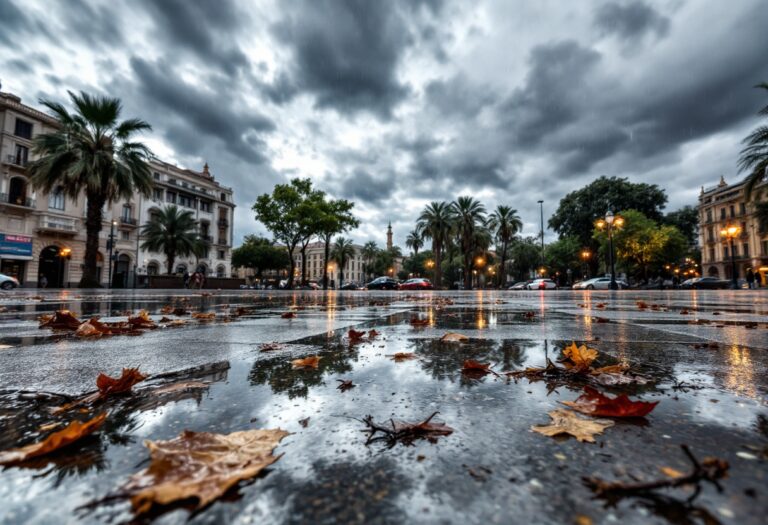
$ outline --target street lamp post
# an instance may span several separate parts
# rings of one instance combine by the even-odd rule
[[[111,225],[108,245],[109,249],[109,253],[108,262],[109,267],[108,274],[108,288],[111,289],[112,287],[112,271],[113,259],[114,237],[114,232],[116,224],[116,220],[112,220]]]
[[[586,249],[581,252],[581,257],[583,261],[584,267],[583,266],[584,274],[583,272],[584,278],[584,279],[588,279],[588,262],[591,256],[591,252]]]
[[[542,261],[543,263],[544,241],[544,234],[543,211],[543,200],[539,200],[537,201],[540,206],[540,239],[541,243]]]
[[[597,224],[598,228],[607,230],[609,242],[609,260],[611,276],[610,287],[611,290],[618,290],[618,285],[616,281],[615,272],[614,250],[613,243],[613,229],[623,226],[623,218],[614,215],[610,209],[603,219],[598,220]]]
[[[738,289],[738,278],[734,250],[734,238],[738,237],[741,233],[741,228],[733,225],[728,225],[720,231],[721,236],[729,241],[731,264],[732,281],[731,286],[732,289]]]

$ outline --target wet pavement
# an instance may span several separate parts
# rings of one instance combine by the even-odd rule
[[[87,505],[114,492],[129,476],[148,465],[143,439],[171,439],[185,429],[223,433],[256,428],[281,428],[292,433],[275,450],[283,457],[254,480],[242,483],[222,500],[195,514],[179,505],[151,517],[156,523],[572,523],[709,523],[764,524],[768,506],[768,293],[760,291],[580,292],[350,293],[230,292],[49,292],[42,294],[18,291],[0,296],[0,451],[40,439],[39,427],[52,421],[49,409],[93,389],[99,372],[118,375],[122,367],[138,367],[152,377],[131,396],[113,402],[103,430],[70,448],[0,471],[0,523],[121,523],[133,519],[128,501]],[[599,350],[598,366],[622,363],[651,380],[646,384],[601,388],[607,392],[661,403],[642,420],[618,420],[591,444],[539,435],[529,428],[550,422],[547,413],[580,396],[583,384],[506,378],[502,373],[542,366],[561,357],[561,349],[573,340]],[[582,482],[583,475],[623,481],[663,479],[662,466],[688,472],[690,466],[679,447],[685,443],[698,458],[717,455],[731,465],[721,493],[710,485],[689,505],[690,489],[663,490],[653,497],[627,498],[606,507]],[[38,328],[38,316],[69,308],[83,319],[97,314],[104,320],[125,320],[126,313],[146,309],[158,321],[167,305],[216,314],[214,321],[189,320],[187,325],[145,331],[142,335],[79,339],[71,333]],[[367,443],[361,419],[421,421],[433,413],[456,431],[448,436],[404,444]],[[208,384],[162,396],[149,394],[151,385],[190,379]],[[494,363],[497,375],[469,376],[460,370],[465,359]],[[320,355],[318,369],[293,369],[290,360]],[[350,342],[348,329],[379,331],[371,341]],[[471,338],[462,344],[439,341],[446,332],[458,332]],[[337,389],[340,379],[352,380],[356,387],[344,392]],[[414,359],[395,361],[393,353],[415,353]],[[427,320],[426,326],[412,326],[414,317]],[[289,310],[297,314],[292,320],[280,316]],[[263,344],[281,343],[263,352]]]

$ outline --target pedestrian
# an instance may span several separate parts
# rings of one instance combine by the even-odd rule
[[[189,272],[186,270],[185,269],[183,276],[183,284],[185,289],[188,288],[189,288],[190,276]]]
[[[746,274],[746,279],[748,286],[749,289],[754,289],[755,275],[752,268],[751,267],[747,269]]]
[[[40,288],[47,288],[48,282],[47,278],[44,274],[40,276],[39,283]]]

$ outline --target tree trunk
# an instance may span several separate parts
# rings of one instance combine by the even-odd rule
[[[91,194],[90,192],[87,196],[86,237],[86,246],[83,269],[83,274],[79,283],[79,288],[96,288],[100,287],[97,271],[97,262],[99,247],[99,235],[102,229],[102,209],[106,199],[101,195],[97,193]],[[113,261],[107,261],[111,265]],[[110,266],[106,266],[108,271]]]
[[[329,281],[328,280],[328,270],[330,247],[330,243],[331,235],[326,235],[324,241],[325,241],[324,252],[324,257],[323,280],[323,290],[328,290]]]
[[[441,256],[441,246],[437,243],[433,243],[433,250],[435,258],[434,278],[435,282],[434,281],[433,285],[435,289],[442,289]]]
[[[507,245],[506,240],[502,245],[502,253],[500,261],[500,270],[498,282],[498,286],[502,289],[506,288],[506,261]]]
[[[339,291],[343,285],[344,281],[344,266],[345,260],[344,263],[340,262],[339,265],[340,266],[339,271]]]
[[[169,252],[166,252],[167,266],[167,274],[169,275],[173,275],[173,269],[175,261],[175,252],[171,251],[167,251]]]
[[[301,269],[301,285],[305,285],[307,281],[306,278],[306,269],[307,265],[306,254],[306,250],[307,244],[303,244],[300,252],[302,256]]]
[[[464,289],[467,290],[472,289],[472,263],[473,257],[471,252],[467,246],[464,246],[464,265],[465,269],[464,280]]]
[[[295,269],[295,260],[293,256],[296,245],[296,243],[292,243],[294,244],[288,246],[289,252],[289,257],[290,261],[289,272],[286,288],[291,289],[293,288],[294,275]]]

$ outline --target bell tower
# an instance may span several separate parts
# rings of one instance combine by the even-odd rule
[[[387,243],[386,241],[387,250],[391,250],[393,246],[393,234],[391,225],[390,221],[387,228]]]

